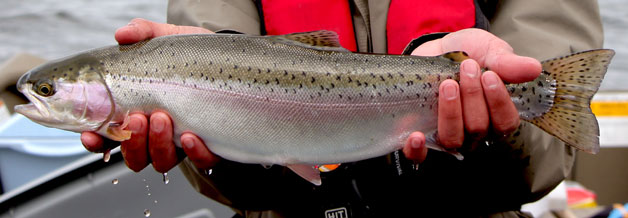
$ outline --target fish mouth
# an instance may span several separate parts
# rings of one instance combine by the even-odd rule
[[[23,93],[26,98],[31,102],[26,104],[16,105],[14,108],[15,111],[33,120],[44,122],[50,122],[50,113],[46,104],[28,91],[30,89],[29,85],[24,85],[20,87],[19,91]]]

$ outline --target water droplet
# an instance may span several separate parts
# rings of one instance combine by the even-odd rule
[[[112,181],[112,185],[113,184],[115,185],[119,183],[119,180],[117,179],[113,179]]]
[[[149,192],[146,194],[149,196],[151,196],[151,193]]]
[[[214,172],[213,171],[212,169],[209,169],[205,171],[205,174],[209,176],[210,175]]]
[[[144,212],[145,217],[149,217],[151,214],[150,210],[149,209],[145,209]]]
[[[103,153],[103,161],[105,162],[109,162],[111,155],[111,151],[112,150],[108,149]]]
[[[156,200],[154,200],[154,203],[157,204],[159,202]]]
[[[168,174],[167,173],[163,173],[163,180],[164,184],[168,184],[169,182]]]

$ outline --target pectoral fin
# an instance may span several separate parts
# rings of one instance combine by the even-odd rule
[[[320,171],[315,168],[316,167],[309,165],[294,164],[286,166],[298,175],[305,179],[306,180],[319,187],[322,183],[320,176]]]
[[[111,123],[108,125],[102,128],[98,131],[99,134],[108,138],[115,141],[123,141],[127,140],[131,138],[132,131],[128,130],[125,130],[129,122],[129,117],[127,116],[124,120],[122,124],[116,123]]]

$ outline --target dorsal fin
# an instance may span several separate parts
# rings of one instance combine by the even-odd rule
[[[281,39],[280,41],[289,44],[293,44],[306,47],[313,49],[320,50],[334,51],[345,52],[350,52],[350,51],[342,47],[340,43],[338,35],[336,32],[325,30],[321,30],[317,31],[307,32],[294,33],[290,34],[273,36],[274,38]]]
[[[450,60],[453,62],[457,63],[461,63],[463,61],[467,59],[469,59],[469,57],[467,53],[463,51],[451,51],[453,52],[448,52],[442,55],[441,56]]]

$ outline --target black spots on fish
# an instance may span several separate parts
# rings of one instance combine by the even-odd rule
[[[291,80],[295,80],[296,78],[297,77],[293,74],[291,74]]]
[[[527,90],[527,87],[523,87],[520,89],[524,92],[528,91]]]
[[[363,84],[358,80],[355,81],[357,86],[361,86]]]
[[[264,84],[267,85],[271,82],[269,80],[265,80]]]
[[[329,76],[327,77],[331,76],[331,73],[330,72],[326,72],[326,76]]]
[[[270,73],[271,71],[271,69],[267,68],[266,71],[266,73]]]
[[[148,75],[148,71],[145,71],[144,74],[147,75]]]
[[[401,72],[397,72],[398,74],[401,78],[405,78],[404,73]]]
[[[277,78],[274,79],[276,85],[279,85],[280,83],[279,79]]]
[[[315,83],[316,80],[315,77],[311,77],[311,79],[310,83]]]
[[[351,77],[349,76],[347,76],[348,79],[348,83],[351,83],[353,81]]]
[[[221,68],[219,68],[219,74],[222,74],[223,73],[223,69]]]
[[[414,81],[410,80],[408,81],[406,81],[406,85],[408,86],[412,86],[414,83]]]
[[[228,76],[228,79],[232,79],[233,77],[230,73]]]
[[[422,80],[422,78],[419,74],[415,74],[415,78],[418,80]]]
[[[393,75],[391,73],[387,73],[388,78],[393,79]]]
[[[299,89],[302,89],[303,88],[303,84],[301,82],[299,85]]]
[[[385,82],[386,81],[384,77],[381,75],[379,77],[382,82]]]
[[[342,100],[343,96],[342,94],[338,94],[339,98],[341,98]]]
[[[233,69],[238,69],[238,65],[234,65]]]
[[[337,81],[341,81],[341,76],[339,75],[337,75],[336,78]]]
[[[288,71],[286,70],[284,70],[283,73],[284,76],[288,76]]]
[[[65,73],[64,72],[63,77],[67,77],[67,73]]]

